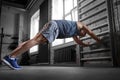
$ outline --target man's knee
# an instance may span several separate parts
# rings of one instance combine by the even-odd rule
[[[47,40],[42,34],[38,34],[34,37],[36,38],[31,39],[37,43],[35,44],[39,44],[42,43],[47,42]]]

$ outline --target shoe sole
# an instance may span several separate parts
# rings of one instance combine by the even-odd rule
[[[2,58],[2,62],[8,66],[10,68],[14,70],[20,70],[22,68],[16,68],[12,67],[12,66],[7,60],[3,59]]]

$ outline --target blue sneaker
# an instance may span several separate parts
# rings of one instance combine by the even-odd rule
[[[3,62],[11,68],[15,70],[20,70],[21,68],[17,63],[17,59],[15,58],[16,59],[11,59],[10,56],[5,56],[2,60]]]

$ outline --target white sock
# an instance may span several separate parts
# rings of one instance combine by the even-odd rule
[[[9,59],[15,60],[15,58],[8,56],[11,58]]]
[[[9,59],[15,60],[15,58],[11,58]]]

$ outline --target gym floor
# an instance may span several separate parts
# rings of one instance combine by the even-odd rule
[[[87,67],[71,67],[55,66],[23,66],[23,69],[21,70],[17,70],[19,71],[9,69],[7,66],[4,66],[0,67],[0,80],[120,80],[120,68],[103,68]]]

